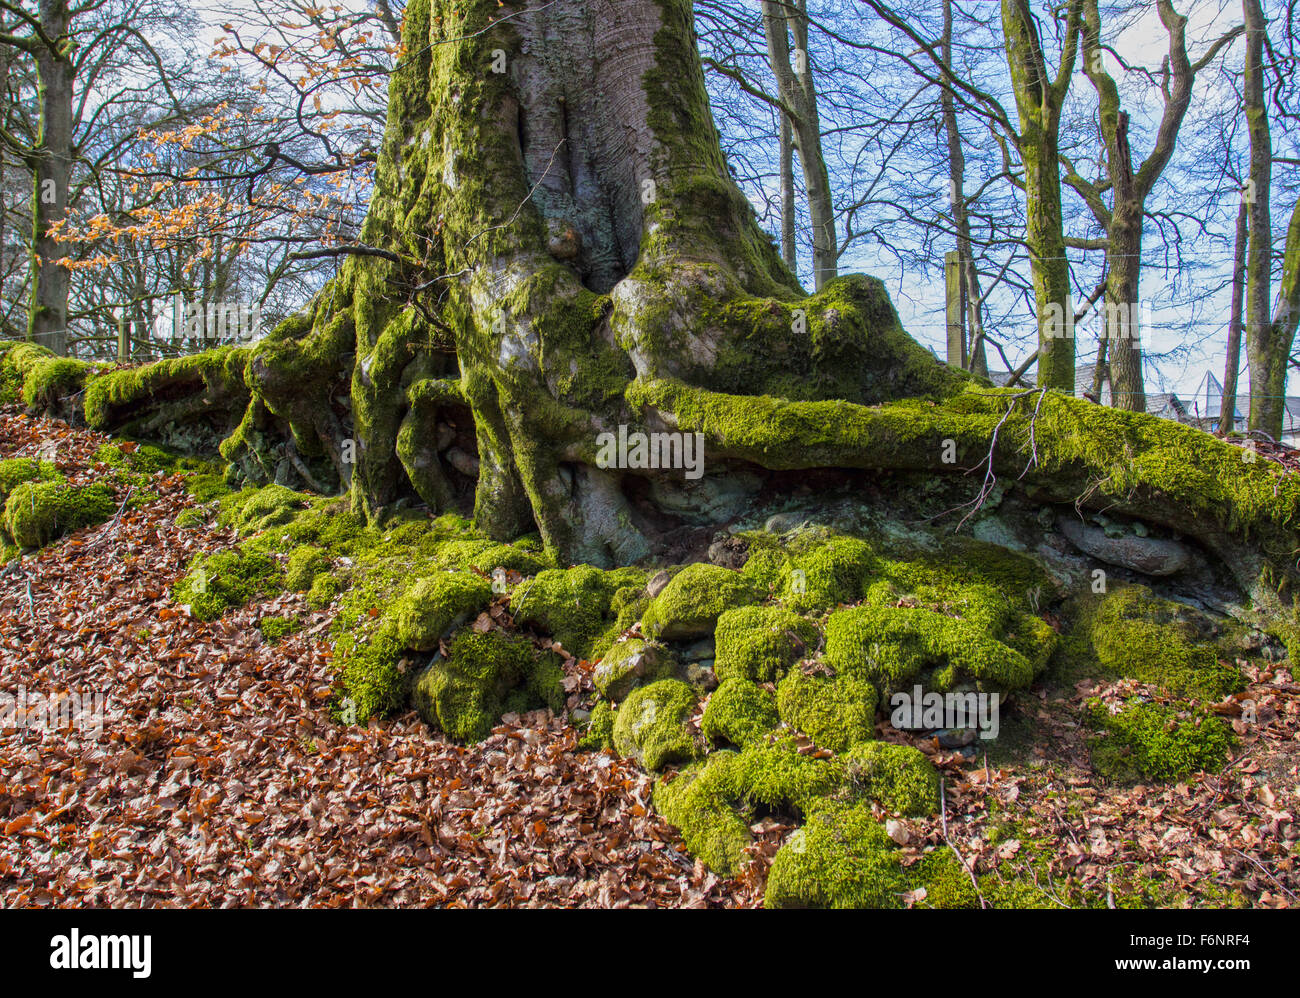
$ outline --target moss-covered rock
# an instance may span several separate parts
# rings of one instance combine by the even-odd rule
[[[492,598],[491,582],[472,572],[444,572],[417,581],[392,608],[391,617],[396,622],[398,639],[405,647],[420,651],[430,651],[437,647],[440,638],[486,606]]]
[[[257,598],[273,595],[281,591],[283,583],[280,567],[273,557],[262,552],[237,550],[220,551],[210,556],[197,558],[188,573],[173,587],[172,597],[175,602],[189,606],[191,614],[198,619],[208,621],[217,619],[229,609],[242,606]]]
[[[715,671],[720,681],[735,677],[760,682],[768,682],[778,680],[792,664],[816,652],[819,631],[813,623],[784,608],[747,606],[725,611],[718,619],[715,635],[716,649]]]
[[[718,874],[731,875],[742,865],[744,848],[753,840],[748,827],[760,812],[782,811],[796,815],[812,811],[844,789],[841,772],[832,762],[801,754],[792,738],[754,740],[742,751],[716,750],[701,762],[665,776],[656,785],[654,803],[657,810],[681,832],[688,848]]]
[[[812,670],[792,669],[778,686],[776,699],[781,720],[803,731],[820,746],[836,752],[844,752],[857,743],[873,737],[877,691],[867,681],[843,672],[830,675],[824,666],[814,666]]]
[[[608,630],[614,622],[613,600],[618,591],[629,586],[644,586],[644,573],[636,569],[623,569],[607,572],[586,564],[563,570],[552,569],[539,572],[536,577],[520,585],[511,595],[510,610],[519,624],[535,627],[553,636],[570,653],[583,658],[591,657],[594,640]]]
[[[1233,648],[1225,648],[1212,638],[1217,626],[1192,608],[1156,597],[1145,586],[1117,586],[1103,596],[1082,596],[1076,601],[1068,637],[1062,647],[1063,655],[1078,664],[1080,660],[1094,660],[1106,674],[1154,684],[1174,695],[1216,700],[1244,688],[1244,678],[1231,662],[1235,657]]]
[[[0,460],[0,511],[14,489],[26,482],[56,480],[60,477],[54,465],[49,462],[41,462],[34,458],[12,458]]]
[[[477,741],[487,736],[505,710],[510,693],[523,684],[538,664],[533,645],[524,638],[491,631],[484,633],[462,631],[451,643],[449,657],[434,661],[415,681],[412,700],[421,717],[455,739]]]
[[[4,530],[19,547],[41,547],[62,534],[87,526],[101,523],[111,518],[118,507],[112,487],[103,483],[75,487],[59,481],[27,481],[16,485],[4,505]]]
[[[839,671],[869,680],[888,695],[918,678],[926,678],[928,687],[944,692],[966,682],[977,684],[979,689],[1003,692],[1027,687],[1036,674],[1034,664],[1016,649],[990,636],[986,627],[975,621],[946,615],[924,607],[865,606],[833,612],[826,626],[826,660]]]
[[[733,676],[722,681],[706,703],[701,722],[702,733],[709,740],[743,747],[762,737],[776,727],[779,722],[776,699],[771,691],[745,678]]]
[[[911,887],[894,845],[866,805],[828,804],[809,815],[804,825],[789,837],[774,859],[768,877],[764,901],[768,908],[900,908],[900,896]]]
[[[618,710],[613,733],[615,747],[620,754],[631,757],[647,770],[656,771],[671,763],[689,761],[697,755],[699,747],[689,724],[697,703],[697,693],[688,683],[673,679],[664,679],[633,690]]]
[[[728,609],[754,603],[758,597],[751,583],[741,573],[706,563],[695,563],[681,570],[651,602],[642,619],[642,630],[648,637],[659,640],[683,640],[711,634],[719,617]]]
[[[622,701],[637,685],[672,676],[677,666],[676,658],[665,645],[636,638],[631,638],[612,644],[593,672],[593,683],[600,694],[607,699],[615,702]]]
[[[311,497],[303,493],[298,493],[283,486],[272,484],[259,489],[245,489],[227,496],[221,500],[220,522],[224,526],[232,527],[242,534],[252,534],[290,523],[298,512],[310,501]]]
[[[1093,767],[1104,776],[1118,781],[1155,780],[1177,780],[1197,771],[1215,772],[1222,768],[1236,740],[1227,721],[1202,712],[1133,699],[1113,713],[1102,703],[1093,700],[1089,706],[1089,722],[1100,732],[1090,746]]]
[[[878,741],[863,741],[851,747],[840,759],[845,768],[847,777],[855,789],[890,811],[910,816],[923,816],[935,813],[939,806],[939,773],[927,757],[915,747]]]

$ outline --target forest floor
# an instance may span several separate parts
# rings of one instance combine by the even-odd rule
[[[576,729],[546,712],[507,717],[485,742],[463,747],[430,730],[412,712],[365,726],[341,726],[326,709],[335,685],[328,610],[314,611],[294,592],[254,603],[209,624],[195,620],[168,595],[194,555],[234,546],[234,534],[219,528],[180,529],[174,518],[194,502],[180,476],[158,472],[140,502],[120,490],[120,514],[0,569],[0,705],[65,698],[88,712],[102,695],[102,729],[49,728],[0,713],[0,906],[630,906],[760,906],[768,864],[795,822],[777,814],[756,824],[752,863],[736,879],[719,879],[689,857],[677,833],[650,809],[652,780],[629,761],[578,749]],[[935,817],[889,821],[889,834],[910,855],[952,848],[973,876],[1033,881],[1035,905],[1070,907],[1116,904],[1300,906],[1300,687],[1282,665],[1247,670],[1250,686],[1216,709],[1232,721],[1240,746],[1225,770],[1170,785],[1107,785],[1090,768],[1082,719],[1085,699],[1123,697],[1136,685],[1130,681],[1039,689],[1021,698],[993,752],[969,756],[915,739],[944,773],[944,807]],[[0,407],[0,458],[40,456],[77,484],[106,476],[92,455],[108,437]],[[303,629],[272,645],[256,627],[261,617],[288,613],[304,621]],[[1255,704],[1256,722],[1240,718],[1247,700]],[[923,891],[901,901],[926,907]]]

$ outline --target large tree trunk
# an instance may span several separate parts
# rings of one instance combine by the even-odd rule
[[[39,15],[44,34],[57,44],[55,48],[42,44],[35,49],[38,74],[39,131],[30,160],[34,180],[32,208],[33,232],[30,247],[32,283],[27,336],[62,356],[67,350],[69,274],[57,261],[66,254],[53,236],[52,228],[66,216],[72,160],[72,109],[74,76],[71,41],[67,36],[71,16],[67,0],[40,0]]]
[[[1293,522],[1300,522],[1300,486],[1200,431],[1142,414],[1120,413],[1054,393],[999,390],[940,363],[904,332],[879,280],[847,276],[806,297],[728,175],[709,111],[688,0],[559,2],[525,11],[485,1],[414,0],[407,9],[406,55],[391,82],[389,120],[363,239],[373,252],[351,258],[314,302],[255,347],[97,377],[86,390],[86,418],[99,428],[211,417],[212,401],[242,408],[242,419],[220,446],[235,472],[259,483],[306,466],[312,479],[345,482],[355,509],[371,517],[414,495],[437,511],[471,505],[477,527],[502,540],[535,530],[561,563],[625,564],[672,547],[682,530],[705,533],[745,511],[756,489],[801,480],[801,469],[898,470],[958,474],[985,464],[1040,502],[1102,506],[1195,536],[1224,561],[1251,595],[1273,599],[1292,582]],[[704,474],[609,460],[605,441],[640,431],[701,435]]]

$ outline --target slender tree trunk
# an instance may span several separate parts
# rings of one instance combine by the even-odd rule
[[[71,39],[67,37],[71,16],[67,0],[40,0],[39,14],[44,33],[58,43],[55,51],[42,44],[37,50],[39,129],[31,160],[33,172],[33,233],[30,250],[32,283],[28,322],[28,338],[44,345],[59,355],[66,354],[67,342],[69,273],[56,261],[66,253],[52,235],[52,228],[66,216],[72,160],[72,113],[74,70],[71,59]]]
[[[1061,107],[1073,69],[1078,41],[1078,1],[1071,0],[1067,7],[1067,31],[1057,78],[1049,80],[1036,21],[1028,0],[1002,0],[1001,11],[1007,61],[1019,115],[1020,129],[1019,151],[1024,169],[1024,190],[1026,202],[1026,237],[1038,314],[1039,342],[1038,385],[1073,392],[1075,347],[1069,320],[1073,313],[1063,225],[1059,159],[1059,124]]]
[[[1239,206],[1234,243],[1230,314],[1219,424],[1219,432],[1225,434],[1235,430],[1235,415],[1237,399],[1242,331],[1242,317],[1249,224],[1249,205],[1244,197]]]
[[[969,219],[964,193],[964,153],[952,90],[946,86],[941,89],[940,99],[949,155],[950,201],[959,254],[962,285],[968,312],[968,369],[981,376],[987,376],[988,372],[983,336],[981,294],[977,268],[974,261]],[[941,51],[945,64],[952,65],[952,0],[944,0],[944,15]]]
[[[1276,439],[1281,436],[1288,359],[1286,350],[1280,347],[1270,315],[1272,252],[1271,210],[1271,172],[1272,164],[1271,131],[1263,84],[1263,52],[1267,23],[1259,0],[1243,0],[1247,38],[1244,71],[1244,104],[1250,142],[1249,195],[1249,224],[1246,297],[1246,331],[1251,400],[1248,424],[1251,429],[1263,431]]]
[[[793,165],[793,140],[791,127],[788,117],[783,113],[777,112],[780,120],[779,131],[780,179],[781,191],[781,244],[783,260],[792,272],[797,273],[797,252],[795,236],[796,216],[796,204]]]
[[[819,290],[837,274],[838,250],[829,177],[822,150],[817,97],[808,50],[808,22],[805,0],[762,0],[762,10],[770,64],[778,85],[778,94],[783,104],[791,110],[789,117],[802,170],[808,199],[812,239],[815,288]],[[789,40],[793,34],[795,44],[792,52]]]

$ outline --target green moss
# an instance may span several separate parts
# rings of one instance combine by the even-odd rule
[[[827,804],[808,816],[805,825],[792,834],[776,855],[769,871],[764,901],[768,908],[900,908],[902,894],[913,886],[900,863],[894,844],[866,805]]]
[[[613,730],[615,714],[609,703],[601,700],[594,707],[585,731],[579,742],[579,748],[587,750],[605,750],[613,747]]]
[[[93,429],[110,429],[118,412],[128,410],[143,400],[159,397],[169,390],[206,390],[214,397],[232,397],[241,408],[249,396],[244,381],[244,370],[249,354],[246,348],[224,347],[212,351],[109,372],[92,379],[86,387],[84,409],[87,421]]]
[[[652,771],[661,769],[668,763],[690,761],[698,753],[698,746],[688,724],[696,706],[697,696],[691,686],[677,679],[663,679],[632,691],[619,709],[614,728],[614,745],[620,754],[634,758],[643,768]]]
[[[392,608],[390,616],[396,622],[398,639],[404,646],[421,652],[435,649],[441,637],[487,605],[492,597],[492,587],[488,580],[469,572],[445,572],[417,581]]]
[[[322,609],[331,604],[344,589],[347,580],[329,572],[321,572],[312,579],[308,592],[307,601],[309,605],[316,609]]]
[[[797,815],[814,809],[835,798],[842,788],[841,775],[833,763],[802,754],[791,738],[778,738],[773,741],[755,740],[740,753],[720,749],[709,754],[703,761],[660,779],[656,786],[654,801],[656,809],[681,832],[688,848],[718,874],[731,875],[743,864],[745,847],[753,840],[748,827],[760,814],[778,810]]]
[[[910,816],[923,816],[935,813],[939,806],[939,773],[924,754],[914,747],[878,741],[863,741],[851,747],[841,759],[849,780],[866,796],[876,801],[889,811]]]
[[[781,719],[804,732],[820,746],[836,752],[844,752],[857,743],[873,737],[877,691],[866,681],[846,673],[827,675],[824,668],[813,673],[793,668],[778,686],[776,699]]]
[[[688,566],[678,573],[651,602],[642,619],[642,630],[649,637],[661,640],[681,640],[707,635],[713,632],[716,621],[726,610],[756,602],[758,597],[749,581],[738,572],[705,563],[697,563]]]
[[[62,358],[43,358],[30,365],[24,376],[22,392],[22,400],[29,409],[54,409],[64,399],[80,392],[88,376],[93,370],[92,365],[78,359]]]
[[[613,624],[613,602],[615,593],[631,584],[644,586],[644,573],[632,568],[606,572],[587,564],[568,569],[552,569],[539,572],[536,577],[520,585],[511,596],[510,610],[518,623],[537,628],[553,636],[570,653],[583,658],[591,657],[593,641]]]
[[[313,545],[304,545],[294,549],[289,557],[285,578],[286,588],[291,591],[302,592],[310,590],[316,577],[322,573],[330,571],[331,560],[324,550]]]
[[[298,493],[283,486],[272,484],[259,489],[246,488],[237,493],[232,493],[222,498],[219,522],[224,526],[232,527],[242,534],[251,534],[288,524],[312,497],[302,493]]]
[[[206,504],[230,494],[231,490],[225,480],[223,475],[210,473],[187,475],[184,484],[185,489],[199,504]]]
[[[265,640],[272,644],[278,643],[283,638],[300,630],[302,626],[301,622],[295,617],[283,616],[269,616],[259,619],[258,628]]]
[[[21,484],[27,482],[56,480],[61,477],[52,463],[39,461],[33,458],[12,458],[0,460],[0,511],[12,492]]]
[[[175,602],[189,605],[191,614],[199,620],[216,620],[227,610],[244,605],[257,598],[274,595],[282,590],[282,578],[279,566],[272,556],[254,551],[229,550],[196,559],[189,572],[173,587],[172,597]]]
[[[602,697],[615,702],[622,701],[637,685],[672,676],[678,664],[674,656],[664,645],[635,638],[613,644],[593,672],[593,684]]]
[[[1090,745],[1093,767],[1104,776],[1121,781],[1180,779],[1196,771],[1216,772],[1223,767],[1236,740],[1227,721],[1202,713],[1143,701],[1135,698],[1113,714],[1097,700],[1089,703],[1089,721],[1100,733]]]
[[[925,678],[927,687],[945,692],[966,682],[975,683],[982,690],[1005,691],[1026,688],[1035,676],[1034,663],[1006,643],[992,638],[979,622],[946,615],[923,607],[866,606],[834,612],[826,626],[826,660],[839,671],[858,676],[875,684],[887,695],[904,687],[910,681]]]
[[[784,608],[749,606],[724,611],[718,619],[715,635],[716,649],[715,673],[720,680],[735,677],[761,682],[776,681],[796,662],[816,652],[819,633],[813,623]]]
[[[779,721],[775,696],[768,690],[745,678],[734,676],[723,680],[707,701],[701,722],[701,729],[704,736],[712,741],[743,747],[760,738],[776,727]]]
[[[752,842],[747,809],[737,806],[738,756],[733,752],[721,750],[710,753],[706,759],[662,778],[657,782],[653,800],[656,810],[681,833],[687,849],[716,873],[730,876],[743,865],[744,851]]]
[[[415,682],[413,693],[414,704],[422,717],[454,738],[477,742],[488,735],[506,709],[510,693],[526,681],[539,664],[547,664],[548,671],[541,684],[555,676],[548,663],[540,663],[530,642],[520,637],[511,637],[495,631],[481,633],[462,631],[451,643],[448,658],[435,660]]]
[[[210,513],[204,509],[191,507],[181,511],[175,518],[175,525],[183,529],[193,529],[206,526],[211,518]]]
[[[112,487],[102,483],[75,487],[59,481],[26,481],[17,485],[10,493],[4,507],[4,530],[18,547],[41,547],[62,534],[87,526],[101,523],[112,517],[118,506]]]
[[[1155,685],[1174,695],[1216,700],[1244,688],[1244,679],[1235,666],[1222,661],[1235,659],[1232,648],[1222,649],[1216,641],[1204,639],[1216,627],[1191,608],[1155,597],[1145,586],[1120,586],[1099,598],[1081,597],[1076,603],[1062,656],[1076,669],[1095,662],[1107,675],[1129,678]]]

